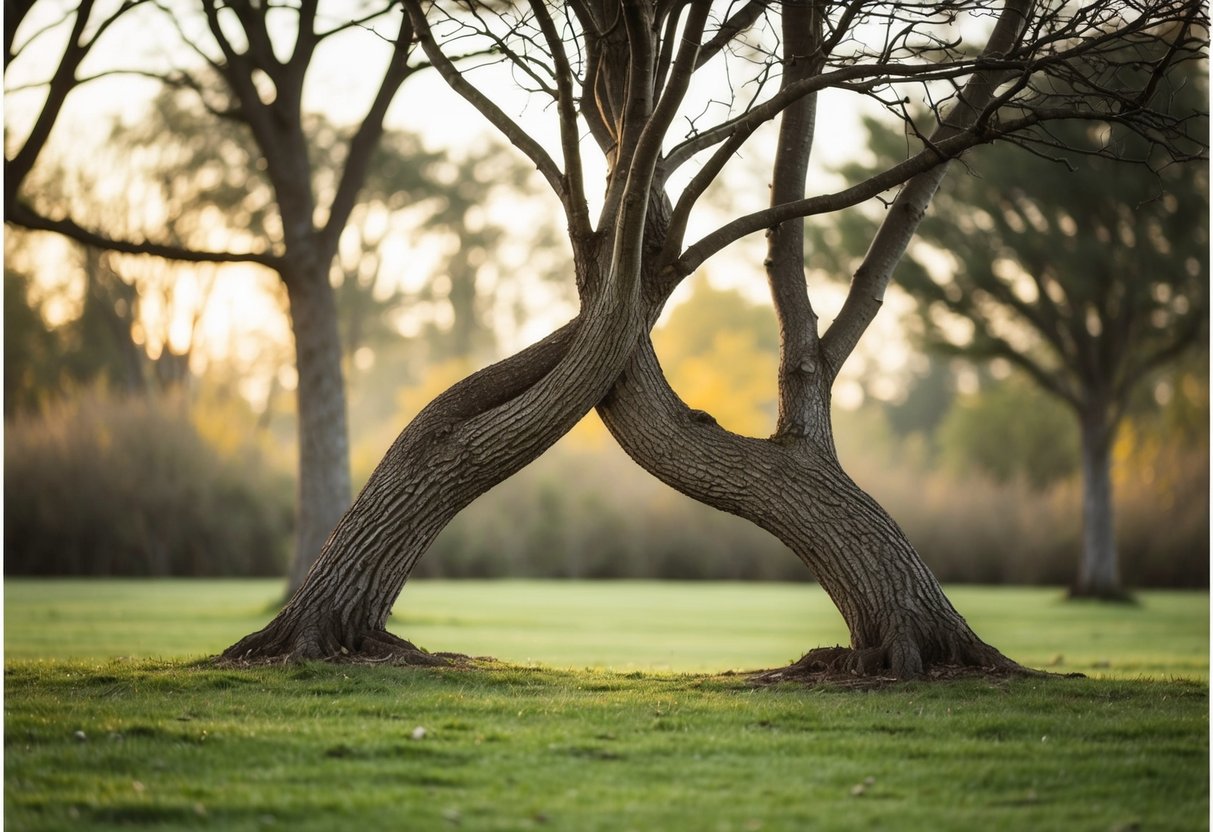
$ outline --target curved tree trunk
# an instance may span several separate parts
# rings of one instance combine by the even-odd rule
[[[779,537],[813,571],[840,611],[851,633],[851,649],[809,653],[800,668],[913,677],[938,664],[1004,669],[1019,668],[972,633],[894,521],[844,473],[834,453],[828,422],[802,434],[762,440],[736,436],[717,426],[710,416],[687,408],[667,385],[647,337],[631,350],[644,325],[618,312],[611,316],[585,315],[535,346],[463,380],[434,401],[402,433],[324,546],[324,553],[292,600],[266,628],[245,638],[224,652],[223,660],[239,662],[360,656],[416,663],[439,663],[444,655],[427,653],[385,631],[388,615],[412,569],[439,531],[467,504],[541,454],[594,405],[619,443],[646,470],[689,496],[756,523]],[[651,297],[648,311],[653,315],[660,301]],[[824,390],[820,412],[829,413]]]
[[[573,237],[583,312],[576,321],[543,342],[459,383],[435,400],[406,428],[336,528],[300,589],[270,625],[229,648],[221,658],[233,662],[336,657],[348,654],[430,663],[442,660],[386,633],[387,615],[417,560],[444,525],[464,506],[541,454],[595,405],[618,441],[647,471],[694,498],[753,521],[777,535],[811,568],[838,607],[851,631],[851,648],[807,655],[801,666],[913,677],[938,664],[1014,670],[1020,668],[978,638],[955,610],[894,521],[842,471],[834,451],[829,415],[829,392],[835,372],[874,312],[866,308],[853,313],[831,350],[816,338],[816,319],[804,296],[802,250],[794,222],[773,233],[771,277],[786,347],[781,366],[780,431],[770,440],[747,439],[721,430],[709,415],[688,409],[667,385],[645,334],[674,285],[663,261],[671,215],[656,165],[662,140],[690,74],[676,74],[653,106],[652,56],[615,66],[618,113],[597,123],[604,152],[616,162],[603,213],[617,217],[613,239]],[[890,271],[943,172],[934,170],[910,183],[896,203],[902,210],[890,240],[873,246],[881,261],[860,286],[878,304]],[[776,199],[794,201],[803,188],[813,109],[807,101],[785,131],[781,153],[788,173]],[[708,6],[693,3],[675,64],[690,70]],[[475,98],[429,38],[420,4],[408,4],[424,48],[455,87]],[[642,8],[623,5],[627,45],[644,51],[654,37]],[[583,207],[570,200],[570,229],[588,227]],[[556,187],[561,194],[579,194],[579,179],[565,178]],[[795,25],[822,25],[805,6]],[[811,38],[798,47],[801,59],[813,54]],[[566,148],[576,148],[576,135],[566,128]],[[794,74],[813,71],[803,61]]]
[[[1127,596],[1121,581],[1115,532],[1111,470],[1111,450],[1115,434],[1115,430],[1101,408],[1081,415],[1083,500],[1083,547],[1078,580],[1071,592],[1072,597],[1087,597],[1108,600],[1124,600]]]
[[[575,425],[605,393],[630,354],[643,325],[633,303],[613,304],[607,299],[593,313],[571,323],[538,344],[463,380],[433,401],[400,435],[327,541],[322,554],[300,588],[270,625],[227,649],[221,659],[236,662],[334,658],[348,655],[415,663],[435,663],[443,661],[386,632],[385,626],[389,613],[413,567],[442,528],[471,501],[531,462]]]
[[[351,488],[346,398],[335,299],[325,267],[298,274],[285,275],[296,355],[299,464],[297,482],[296,548],[290,566],[288,596],[297,590],[321,550],[326,538],[351,502]]]
[[[829,421],[829,374],[805,371],[811,383],[801,386],[801,413],[812,423],[765,441],[738,436],[719,428],[709,415],[685,407],[665,380],[640,319],[607,302],[527,350],[463,380],[431,403],[402,433],[330,537],[316,566],[282,612],[265,628],[229,648],[221,658],[234,662],[353,657],[388,658],[398,662],[435,663],[446,660],[387,633],[384,624],[414,565],[438,533],[464,506],[541,454],[593,406],[626,451],[650,473],[693,498],[757,523],[780,538],[813,571],[840,611],[851,633],[850,649],[808,653],[798,668],[913,677],[936,665],[954,665],[1011,670],[1019,667],[979,639],[957,613],[896,523],[844,473],[835,455]],[[650,326],[665,297],[652,292],[643,310]],[[659,233],[664,211],[653,211],[650,233]]]
[[[667,385],[650,345],[646,340],[598,411],[618,442],[647,471],[688,496],[755,522],[781,539],[811,570],[839,609],[851,633],[850,650],[814,651],[799,662],[803,670],[831,670],[913,677],[936,665],[956,665],[1014,671],[1019,667],[977,637],[953,607],[900,528],[879,505],[847,476],[835,457],[832,444],[817,441],[818,430],[805,437],[748,438],[729,433],[699,411],[690,410]]]

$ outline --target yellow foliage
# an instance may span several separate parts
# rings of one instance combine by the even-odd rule
[[[753,436],[766,436],[773,432],[777,405],[774,386],[777,369],[777,356],[759,349],[754,333],[742,331],[725,331],[717,333],[712,342],[711,351],[705,354],[688,357],[666,368],[671,384],[689,406],[709,412],[723,427],[736,433]]]
[[[563,441],[578,449],[587,451],[600,450],[610,445],[612,441],[609,432],[595,412],[591,411],[574,427]]]
[[[235,455],[247,444],[254,420],[249,412],[247,404],[238,400],[223,401],[213,397],[200,397],[190,405],[189,416],[200,436],[222,457],[227,458]]]
[[[671,385],[689,406],[709,412],[724,427],[740,434],[766,436],[773,432],[776,410],[777,345],[774,316],[770,309],[750,303],[736,291],[718,290],[699,279],[692,294],[654,334],[654,342]],[[431,366],[419,384],[407,386],[397,395],[398,416],[393,429],[397,432],[437,396],[476,369],[469,361],[452,359]],[[564,443],[582,450],[600,450],[612,444],[607,429],[592,411],[573,428]],[[390,440],[386,436],[355,445],[353,466],[356,473],[369,472]]]
[[[1207,473],[1209,448],[1207,438],[1189,435],[1180,437],[1163,435],[1131,419],[1126,419],[1120,426],[1113,450],[1113,480],[1116,494],[1141,498],[1150,494],[1160,508],[1168,510],[1187,497],[1186,492],[1202,471]]]
[[[767,436],[773,432],[777,410],[776,382],[778,366],[777,330],[773,312],[768,308],[751,303],[735,291],[715,289],[703,280],[697,280],[690,298],[674,310],[667,322],[654,333],[653,341],[671,385],[689,406],[709,413],[725,428],[744,435]]]

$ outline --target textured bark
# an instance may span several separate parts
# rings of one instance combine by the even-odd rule
[[[321,550],[325,540],[351,502],[346,394],[341,363],[342,355],[334,293],[329,285],[326,262],[324,267],[293,275],[284,275],[288,293],[296,353],[299,468],[297,480],[296,548],[289,576],[289,594],[298,588]]]
[[[805,271],[804,219],[796,218],[773,227],[767,231],[768,254],[764,262],[779,326],[778,414],[776,436],[811,437],[820,449],[833,453],[833,439],[829,422],[829,388],[833,373],[823,363],[817,316],[809,300]],[[771,186],[772,208],[805,198],[806,178],[815,133],[816,93],[799,100],[782,113]],[[821,19],[814,4],[803,1],[786,4],[782,16],[782,35],[785,46],[783,88],[818,74]]]
[[[221,659],[231,662],[266,661],[353,657],[429,664],[444,661],[386,632],[385,626],[390,610],[415,564],[441,529],[470,502],[532,461],[577,423],[602,397],[629,356],[644,326],[632,303],[615,305],[605,300],[580,321],[566,326],[535,346],[465,379],[437,398],[400,435],[329,538],[320,557],[300,588],[270,625],[227,649]]]
[[[894,521],[844,473],[833,449],[828,394],[838,366],[871,317],[858,316],[849,324],[835,363],[828,362],[805,291],[799,217],[772,231],[770,273],[786,347],[781,376],[781,430],[767,441],[740,437],[720,429],[708,415],[688,409],[668,387],[645,333],[656,319],[680,269],[667,255],[672,215],[655,161],[694,64],[708,4],[691,4],[668,84],[657,98],[653,86],[656,31],[646,5],[621,5],[622,27],[612,26],[586,50],[601,119],[592,130],[612,166],[603,214],[615,223],[609,240],[572,233],[583,311],[578,320],[540,344],[461,382],[436,399],[400,436],[335,530],[301,588],[271,624],[228,649],[222,659],[237,662],[349,656],[427,663],[443,660],[385,632],[386,619],[413,566],[439,531],[465,505],[539,455],[595,405],[617,440],[646,470],[693,498],[751,520],[781,538],[815,574],[842,614],[851,634],[851,648],[834,651],[826,662],[831,670],[910,677],[943,664],[1016,671],[1020,668],[978,638],[959,615]],[[499,110],[464,80],[436,46],[419,2],[405,2],[423,49],[446,79],[506,133],[563,195],[572,230],[585,219],[577,186]],[[773,191],[776,205],[797,204],[803,194],[813,115],[808,99],[790,110]],[[787,7],[802,29],[786,31],[795,51],[789,84],[813,71],[804,56],[813,54],[815,4],[799,3]],[[910,233],[918,215],[897,216],[894,232]],[[624,48],[628,61],[601,61],[607,48]],[[821,652],[805,658],[821,664]]]
[[[618,442],[647,471],[688,496],[755,522],[778,537],[812,570],[841,613],[851,634],[850,649],[836,655],[831,669],[909,677],[921,675],[931,665],[961,665],[1002,670],[1019,667],[979,639],[952,606],[899,527],[878,504],[847,476],[831,451],[808,439],[753,439],[729,433],[681,402],[666,382],[648,341],[639,349],[598,411]]]
[[[1109,600],[1124,600],[1127,596],[1121,581],[1115,531],[1111,474],[1111,451],[1115,430],[1110,424],[1103,408],[1095,408],[1081,416],[1083,497],[1083,549],[1078,579],[1070,594],[1076,597],[1088,597]]]

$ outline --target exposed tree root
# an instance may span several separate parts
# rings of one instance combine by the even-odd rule
[[[489,657],[472,658],[464,654],[449,652],[430,652],[385,630],[370,631],[355,640],[352,648],[331,637],[326,638],[310,633],[285,639],[275,636],[266,629],[245,638],[214,659],[214,664],[223,667],[245,667],[289,664],[307,661],[323,661],[346,664],[385,664],[397,666],[442,667],[472,667],[475,663],[495,661]]]
[[[1032,677],[1053,675],[1021,666],[992,650],[989,654],[961,657],[963,661],[937,662],[929,663],[919,672],[908,673],[898,669],[887,647],[859,649],[836,646],[814,649],[788,667],[757,671],[749,674],[748,682],[755,685],[765,685],[783,682],[794,682],[806,685],[870,689],[908,680],[946,680],[962,678],[999,678]]]

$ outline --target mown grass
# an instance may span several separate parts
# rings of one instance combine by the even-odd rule
[[[1138,608],[1059,604],[1056,591],[957,590],[952,597],[985,636],[1018,658],[1064,656],[1062,670],[1080,663],[1122,678],[985,680],[902,684],[869,692],[792,686],[752,688],[739,676],[569,668],[673,665],[687,651],[691,667],[717,656],[714,668],[773,664],[827,638],[829,622],[813,588],[724,585],[435,584],[413,587],[394,625],[426,645],[557,665],[543,668],[498,663],[480,671],[322,665],[226,671],[169,657],[210,654],[264,619],[276,585],[239,582],[6,583],[5,824],[7,829],[436,830],[1003,830],[1183,830],[1208,828],[1207,595],[1148,595]],[[793,633],[766,655],[747,654],[782,628]]]
[[[427,648],[493,656],[503,661],[573,668],[707,672],[777,666],[793,660],[812,647],[847,642],[847,633],[837,612],[819,587],[808,584],[542,581],[418,581],[407,585],[390,624],[393,630]],[[8,581],[5,585],[5,647],[7,659],[47,659],[123,657],[180,659],[212,655],[270,620],[269,609],[283,591],[280,581],[212,580]],[[1122,678],[1180,676],[1207,679],[1209,650],[1209,601],[1207,592],[1144,592],[1137,606],[1066,602],[1060,588],[950,587],[949,596],[979,634],[1024,665]]]
[[[444,829],[692,830],[873,829],[1199,829],[1208,820],[1207,693],[1204,684],[1061,679],[903,685],[874,692],[747,687],[734,677],[628,675],[512,668],[476,672],[321,666],[229,671],[150,662],[24,664],[9,665],[6,681],[5,819],[7,829],[204,827],[227,830]]]

